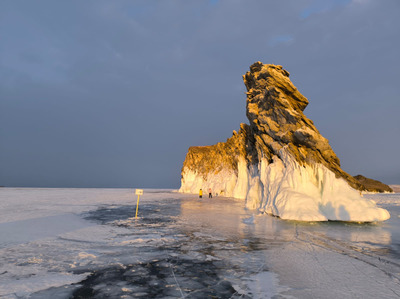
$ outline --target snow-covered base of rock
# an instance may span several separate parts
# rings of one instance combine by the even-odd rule
[[[248,167],[244,159],[240,159],[238,165],[238,174],[227,170],[216,174],[210,173],[205,179],[192,171],[184,170],[180,192],[189,193],[197,193],[201,187],[205,191],[210,188],[216,193],[241,199],[245,199],[247,208],[254,209],[277,216],[283,219],[305,221],[325,221],[329,220],[363,222],[383,221],[390,218],[389,212],[382,208],[378,208],[373,201],[362,197],[360,192],[350,187],[346,181],[340,178],[336,178],[334,173],[321,164],[300,166],[292,156],[282,148],[279,159],[276,155],[271,163],[264,159],[256,165]]]

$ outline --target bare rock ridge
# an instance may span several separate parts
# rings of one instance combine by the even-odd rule
[[[389,186],[379,181],[368,178],[362,175],[357,175],[353,177],[360,182],[362,184],[366,191],[373,192],[393,192],[393,189]]]
[[[278,216],[285,219],[322,221],[327,220],[362,221],[380,221],[390,217],[387,211],[376,207],[374,203],[361,197],[359,191],[366,189],[360,181],[340,169],[340,161],[329,144],[328,140],[321,135],[311,120],[306,117],[303,112],[309,101],[301,94],[289,79],[289,73],[280,66],[255,62],[243,77],[247,90],[246,112],[250,125],[241,123],[239,132],[234,131],[233,136],[226,141],[210,146],[190,147],[183,165],[181,192],[197,193],[200,188],[206,189],[211,188],[216,192],[228,196],[245,199],[247,207]]]

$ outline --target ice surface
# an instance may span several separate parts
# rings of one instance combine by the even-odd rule
[[[42,217],[16,221],[0,223],[0,248],[21,243],[24,243],[41,239],[48,237],[54,237],[62,233],[77,229],[85,226],[89,226],[93,225],[73,214],[61,214],[59,215]]]
[[[184,170],[180,191],[184,193],[197,193],[200,188],[204,190],[210,188],[221,195],[234,197],[240,199],[246,200],[246,206],[250,209],[254,209],[289,220],[310,221],[325,221],[329,220],[362,222],[383,221],[390,218],[390,214],[384,209],[377,207],[374,202],[362,197],[360,192],[350,187],[346,181],[341,178],[337,178],[333,172],[321,164],[307,165],[302,166],[283,148],[280,152],[280,159],[276,155],[273,159],[273,163],[269,163],[266,159],[262,159],[257,165],[248,166],[243,158],[239,159],[238,166],[238,173],[223,171],[216,174],[210,173],[206,179],[191,170]]]
[[[138,220],[134,218],[136,199],[133,189],[32,189],[0,188],[0,201],[0,298],[71,298],[88,297],[189,298],[205,298],[213,296],[221,298],[398,298],[400,294],[400,194],[370,194],[363,197],[389,210],[393,217],[386,222],[365,224],[330,222],[308,222],[286,221],[246,209],[242,200],[221,197],[200,200],[195,196],[163,190],[146,190],[140,201]]]

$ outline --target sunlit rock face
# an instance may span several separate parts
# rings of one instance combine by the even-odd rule
[[[243,77],[247,90],[246,112],[250,125],[241,124],[239,132],[234,131],[233,136],[225,142],[210,146],[190,147],[183,165],[180,192],[197,193],[200,189],[207,190],[212,187],[213,192],[222,195],[245,199],[247,207],[271,214],[286,219],[312,221],[338,220],[345,221],[382,221],[391,217],[387,211],[376,207],[375,203],[361,197],[360,191],[365,189],[361,183],[341,169],[339,160],[326,139],[318,131],[311,120],[306,117],[303,112],[309,101],[299,92],[289,79],[289,73],[280,66],[255,62]]]

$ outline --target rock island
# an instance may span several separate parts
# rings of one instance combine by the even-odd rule
[[[243,77],[247,90],[246,113],[250,124],[240,124],[240,130],[224,142],[209,146],[190,146],[183,165],[180,192],[189,193],[198,193],[200,189],[206,190],[210,188],[221,195],[233,197],[245,200],[246,207],[286,219],[305,221],[325,221],[329,220],[362,222],[383,221],[391,217],[385,209],[377,207],[373,201],[363,198],[361,192],[366,189],[361,182],[342,170],[340,166],[340,161],[332,149],[327,139],[320,134],[313,122],[302,113],[308,104],[307,98],[302,95],[289,79],[289,73],[280,66],[255,62]]]

